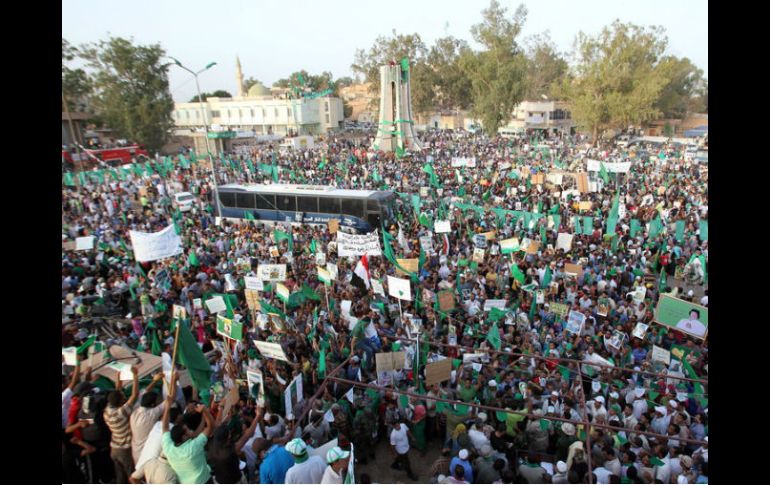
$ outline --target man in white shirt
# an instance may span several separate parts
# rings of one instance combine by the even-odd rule
[[[316,455],[310,457],[307,451],[307,445],[301,438],[296,438],[287,443],[285,449],[294,457],[295,463],[286,473],[285,478],[285,484],[309,484],[320,483],[326,468],[326,463],[322,458]]]
[[[154,375],[152,383],[145,391],[141,397],[140,404],[132,413],[130,419],[132,457],[135,463],[138,462],[142,449],[147,438],[155,423],[159,421],[163,413],[164,405],[162,401],[159,405],[155,405],[158,396],[156,392],[152,391],[152,387],[164,377],[163,371]]]
[[[470,439],[473,447],[479,452],[484,445],[491,445],[490,441],[487,437],[482,430],[483,428],[483,423],[479,418],[473,426],[468,433]]]
[[[326,458],[329,464],[326,469],[321,480],[320,484],[343,484],[348,465],[350,455],[349,451],[342,450],[339,446],[336,446],[327,452]]]
[[[160,457],[162,447],[162,424],[159,420],[153,426],[148,434],[135,465],[135,469],[139,469],[146,461]],[[169,431],[175,426],[182,423],[183,415],[177,407],[172,407],[169,412]]]
[[[648,405],[646,400],[644,398],[645,388],[636,388],[634,391],[635,399],[633,402],[633,414],[634,418],[638,421],[644,413],[646,413],[648,409]]]
[[[410,447],[410,438],[414,439],[405,424],[399,422],[395,423],[390,435],[390,443],[393,449],[395,455],[395,459],[390,468],[398,469],[401,465],[411,480],[416,481],[417,477],[412,471],[409,460],[408,454]]]
[[[698,309],[691,309],[689,313],[689,319],[682,319],[676,324],[676,328],[680,329],[686,333],[700,337],[704,337],[707,329],[706,325],[699,321],[700,313]]]

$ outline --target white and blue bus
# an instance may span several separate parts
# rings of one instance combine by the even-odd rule
[[[363,233],[376,229],[394,220],[394,210],[395,194],[391,191],[351,190],[339,189],[329,186],[278,184],[265,185],[251,184],[226,184],[218,187],[219,205],[219,214],[224,218],[245,219],[247,212],[251,213],[255,220],[263,222],[287,222],[301,224],[325,224],[332,219],[338,219],[341,225]]]

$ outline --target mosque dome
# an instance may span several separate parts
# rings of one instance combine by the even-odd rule
[[[271,91],[261,83],[257,83],[248,89],[247,97],[258,97],[271,96]]]

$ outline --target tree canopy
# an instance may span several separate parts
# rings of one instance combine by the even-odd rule
[[[211,93],[202,93],[201,95],[204,100],[214,97],[223,98],[231,98],[232,96],[230,93],[224,90],[217,90]],[[198,95],[194,95],[189,102],[193,103],[199,101]]]

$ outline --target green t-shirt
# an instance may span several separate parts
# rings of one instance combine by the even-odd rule
[[[208,440],[205,434],[200,434],[196,438],[187,441],[176,447],[172,440],[169,432],[164,432],[162,438],[162,449],[170,465],[176,474],[181,484],[195,484],[206,483],[209,479],[211,475],[210,468],[206,461],[206,456],[204,448]]]
[[[458,388],[458,393],[461,401],[467,402],[471,402],[475,398],[476,394],[476,390],[474,386],[468,387],[461,385]]]

